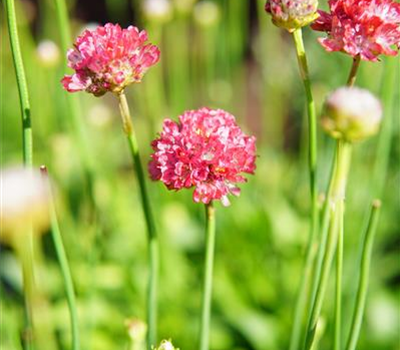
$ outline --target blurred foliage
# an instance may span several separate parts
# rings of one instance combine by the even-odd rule
[[[149,160],[150,144],[165,117],[176,118],[183,110],[207,106],[224,108],[236,116],[240,124],[258,138],[258,169],[229,208],[217,207],[217,239],[211,341],[212,349],[285,349],[288,344],[296,293],[300,279],[308,230],[309,197],[307,167],[307,138],[304,114],[304,96],[290,35],[274,27],[263,11],[264,1],[219,0],[204,8],[193,0],[170,0],[170,11],[160,18],[142,10],[146,0],[108,0],[104,2],[77,1],[69,3],[75,36],[95,17],[102,23],[108,20],[147,29],[151,41],[161,47],[163,57],[157,67],[149,71],[142,84],[130,87],[127,91],[144,158]],[[126,349],[129,339],[123,322],[133,317],[144,318],[147,271],[147,251],[143,218],[127,148],[121,129],[116,98],[110,95],[101,98],[80,94],[81,110],[96,171],[95,192],[99,210],[96,217],[92,211],[80,159],[81,150],[77,149],[66,102],[66,93],[61,86],[64,52],[49,57],[49,52],[39,55],[38,46],[44,39],[59,43],[54,4],[49,0],[17,1],[20,36],[31,98],[34,141],[34,164],[47,164],[58,194],[58,215],[78,294],[82,349],[91,350]],[[180,349],[193,349],[197,340],[203,257],[203,207],[192,202],[190,191],[170,193],[159,183],[150,185],[161,242],[161,272],[159,310],[160,338],[171,338]],[[383,210],[375,243],[367,307],[358,350],[399,349],[399,309],[398,298],[400,290],[399,231],[399,92],[397,88],[395,100],[395,118],[390,165],[383,198]],[[344,337],[348,329],[358,275],[361,241],[371,195],[370,191],[378,137],[356,145],[350,177],[346,207],[344,301]],[[2,167],[21,162],[21,127],[18,95],[3,8],[1,8],[1,123]],[[38,284],[47,300],[50,320],[43,325],[54,329],[60,348],[69,349],[70,334],[67,305],[50,235],[46,235],[37,245],[44,251],[36,266]],[[23,323],[21,280],[18,262],[10,249],[3,245],[0,256],[1,300],[1,349],[20,350],[19,333]],[[327,92],[345,83],[351,64],[350,58],[341,54],[327,54],[317,43],[318,34],[307,28],[304,33],[318,112]],[[357,84],[379,95],[384,61],[377,63],[362,63]],[[333,152],[332,142],[320,132],[319,139],[319,178],[321,193],[325,189]],[[326,327],[319,349],[329,349],[331,344],[333,288],[328,291],[324,311]]]

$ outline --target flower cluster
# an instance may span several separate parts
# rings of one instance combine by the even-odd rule
[[[67,55],[69,67],[75,70],[74,75],[67,75],[62,79],[62,83],[65,89],[70,92],[83,91],[83,90],[98,96],[102,95],[109,91],[117,93],[122,91],[125,87],[133,83],[140,82],[145,72],[153,65],[158,62],[160,54],[158,47],[147,42],[147,33],[133,26],[123,29],[117,24],[108,23],[104,26],[99,26],[94,31],[86,30],[77,39],[74,45],[74,48],[69,50]]]
[[[171,190],[195,187],[193,198],[195,202],[209,203],[213,200],[221,200],[224,205],[229,205],[228,194],[239,195],[240,189],[234,184],[247,181],[240,173],[254,174],[256,153],[255,144],[255,137],[245,135],[236,123],[234,116],[222,110],[213,110],[206,108],[197,110],[188,111],[179,117],[179,122],[175,122],[169,119],[164,120],[163,130],[159,138],[152,142],[153,151],[152,158],[149,164],[150,177],[154,180],[160,180]]]
[[[361,140],[373,135],[377,133],[381,124],[382,114],[382,108],[379,100],[367,90],[354,87],[343,87],[336,90],[329,95],[325,103],[325,111],[321,123],[325,131],[333,137],[343,139],[349,142]]]
[[[342,51],[354,57],[359,55],[363,60],[372,61],[377,61],[379,54],[392,55],[396,55],[397,51],[395,47],[399,48],[400,44],[400,4],[392,0],[329,0],[330,13],[319,11],[320,16],[311,27],[315,30],[327,32],[328,37],[320,39],[321,44],[328,52],[337,51]]]
[[[273,23],[277,26],[287,29],[290,32],[307,25],[316,19],[318,16],[317,10],[318,6],[318,0],[268,0],[265,6],[265,11],[271,14]]]

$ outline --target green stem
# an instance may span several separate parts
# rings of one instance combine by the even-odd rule
[[[381,204],[380,200],[375,200],[372,205],[370,216],[364,242],[363,247],[360,269],[360,276],[355,305],[349,337],[346,348],[346,350],[355,350],[359,336],[362,323],[362,320],[365,307],[368,287],[369,272],[370,268],[373,243],[374,238],[377,227]]]
[[[209,350],[209,332],[210,326],[211,304],[212,289],[213,267],[215,244],[215,209],[211,201],[210,203],[206,205],[206,234],[205,267],[203,283],[203,288],[202,309],[201,316],[200,337],[199,350]]]
[[[343,199],[340,204],[339,219],[339,227],[337,247],[336,256],[336,280],[335,311],[334,334],[334,343],[333,350],[341,350],[341,326],[342,304],[342,284],[343,262],[343,251],[344,229],[344,204]]]
[[[52,237],[60,267],[65,289],[70,315],[70,321],[72,333],[72,350],[80,350],[79,327],[77,310],[75,292],[71,273],[60,230],[55,206],[50,183],[48,184],[50,200],[50,209],[51,229]],[[46,167],[42,165],[41,170],[47,182],[48,180],[48,175]]]
[[[309,350],[312,346],[316,329],[321,311],[333,258],[338,240],[338,232],[342,209],[341,207],[345,197],[345,191],[348,173],[350,165],[351,155],[351,144],[338,139],[337,145],[335,165],[333,174],[329,188],[329,193],[326,204],[328,207],[328,211],[326,214],[329,218],[329,230],[320,272],[319,274],[319,266],[317,266],[317,272],[314,278],[314,283],[316,283],[315,293],[312,297],[311,310],[307,324],[306,333],[305,349]]]
[[[24,294],[24,307],[25,325],[23,335],[23,346],[24,350],[34,350],[34,336],[33,309],[35,294],[35,283],[33,261],[33,238],[31,229],[26,239],[22,240],[17,237],[14,243],[14,247],[22,266],[22,270]]]
[[[301,28],[294,31],[293,35],[300,72],[306,94],[308,119],[309,146],[308,149],[310,187],[311,203],[311,224],[307,247],[306,257],[305,261],[304,270],[296,304],[294,319],[291,336],[290,349],[295,350],[299,348],[301,333],[301,327],[307,303],[306,304],[308,289],[312,273],[311,274],[316,252],[314,243],[319,228],[318,197],[317,178],[316,174],[317,168],[317,126],[315,105],[312,93],[307,60],[303,41]]]
[[[81,158],[88,187],[88,192],[89,198],[93,207],[96,207],[94,195],[94,185],[95,173],[91,155],[90,156],[89,149],[88,138],[86,134],[86,131],[81,114],[78,96],[72,94],[68,94],[67,99],[69,113],[72,123],[72,127],[77,144],[77,149]],[[68,67],[67,66],[67,56],[66,54],[68,50],[72,45],[71,32],[67,6],[65,0],[55,0],[56,13],[59,31],[61,39],[61,46],[64,53],[64,63],[65,74],[67,74]]]
[[[351,87],[354,86],[356,79],[356,77],[360,62],[360,57],[358,54],[357,56],[353,58],[353,61],[351,69],[347,82],[347,86]]]
[[[152,346],[156,346],[157,342],[157,291],[158,269],[158,259],[159,253],[157,236],[149,198],[147,191],[145,178],[140,156],[138,142],[134,130],[125,94],[123,91],[118,94],[119,104],[123,125],[123,129],[126,134],[133,163],[136,173],[141,197],[142,207],[144,214],[147,228],[149,249],[149,274],[147,308],[148,336],[148,349],[151,350]]]
[[[5,2],[6,6],[8,29],[13,59],[16,75],[19,94],[21,110],[22,122],[23,157],[23,161],[25,166],[31,167],[33,162],[33,153],[31,119],[31,112],[26,77],[24,68],[19,39],[17,25],[14,0],[6,0]]]
[[[388,58],[386,59],[382,81],[381,94],[385,118],[383,118],[382,127],[379,136],[377,147],[373,181],[375,189],[374,194],[377,198],[381,198],[385,184],[390,156],[393,128],[393,115],[396,98],[395,99],[396,94],[393,93],[398,85],[398,80],[396,86],[396,78],[398,77],[399,67],[399,61],[392,58]]]

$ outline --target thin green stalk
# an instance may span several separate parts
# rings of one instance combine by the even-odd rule
[[[377,146],[376,159],[374,169],[373,178],[374,188],[375,186],[374,194],[377,198],[381,198],[382,196],[387,174],[392,141],[394,108],[396,100],[394,91],[398,85],[398,80],[396,86],[396,78],[398,77],[399,67],[399,60],[392,58],[387,58],[385,62],[384,72],[382,78],[381,95],[385,117],[384,117]]]
[[[365,307],[368,287],[369,272],[371,263],[371,258],[374,238],[376,231],[379,218],[381,203],[379,200],[373,200],[372,206],[367,229],[365,236],[360,267],[360,276],[356,299],[352,322],[348,340],[346,350],[355,350],[359,336]]]
[[[77,149],[82,161],[83,166],[88,187],[89,198],[93,207],[96,207],[94,195],[94,183],[95,173],[89,149],[88,139],[81,114],[78,95],[68,94],[67,101],[70,115],[72,123],[72,127],[77,144]],[[55,0],[56,14],[61,41],[61,45],[62,49],[65,54],[64,57],[65,63],[64,65],[65,73],[67,73],[67,59],[66,54],[68,50],[72,45],[71,32],[67,6],[65,0]]]
[[[351,144],[338,139],[337,144],[336,157],[334,171],[330,185],[329,195],[327,199],[327,204],[329,212],[325,215],[329,215],[329,231],[324,256],[322,262],[320,274],[318,272],[319,267],[317,265],[317,274],[313,277],[316,284],[315,295],[312,295],[311,311],[308,320],[306,331],[305,349],[309,350],[312,346],[317,326],[321,311],[333,258],[337,243],[339,223],[341,219],[341,208],[345,195],[345,191],[348,173],[350,165],[351,155]]]
[[[22,56],[20,46],[14,0],[5,0],[8,28],[10,43],[16,75],[20,101],[22,121],[23,158],[25,166],[31,167],[33,162],[33,153],[31,119],[31,113],[28,89]]]
[[[15,250],[20,262],[21,262],[23,282],[24,294],[24,310],[25,324],[22,338],[24,350],[34,350],[34,335],[33,308],[35,296],[34,297],[35,287],[35,283],[33,263],[33,238],[30,231],[28,235],[24,240],[19,239],[19,236],[17,235],[14,245]]]
[[[213,268],[215,245],[215,233],[216,229],[215,214],[215,209],[211,201],[210,203],[206,205],[206,243],[204,272],[203,287],[202,309],[201,316],[200,335],[199,350],[209,350],[209,334],[210,326],[211,306],[212,288]]]
[[[353,58],[353,61],[351,69],[347,82],[347,86],[351,87],[354,86],[356,79],[356,77],[360,62],[360,57],[358,54],[357,56]]]
[[[77,310],[75,292],[74,286],[71,273],[60,230],[55,206],[50,184],[48,184],[50,200],[49,206],[51,223],[51,229],[52,237],[60,267],[65,289],[70,315],[70,321],[72,333],[72,350],[80,350],[79,327]],[[48,175],[46,167],[42,165],[41,169],[46,181],[48,181],[47,176]]]
[[[147,228],[149,249],[149,278],[147,296],[147,311],[148,333],[148,349],[151,350],[152,346],[156,346],[157,342],[157,291],[158,269],[158,260],[159,255],[158,242],[154,220],[150,204],[150,200],[147,191],[145,178],[140,156],[138,143],[133,126],[125,93],[123,91],[118,94],[119,104],[123,125],[123,129],[127,137],[134,167],[135,169],[141,197],[142,207],[144,214]]]
[[[341,332],[342,298],[342,284],[343,262],[343,251],[344,229],[344,204],[343,199],[341,202],[339,216],[339,227],[337,247],[336,256],[336,277],[335,306],[334,339],[334,343],[333,350],[341,350]]]
[[[308,122],[309,144],[308,150],[311,204],[311,224],[307,248],[304,270],[296,304],[293,326],[291,335],[290,348],[292,350],[298,349],[300,344],[302,320],[307,306],[306,299],[307,301],[308,288],[312,274],[312,270],[316,252],[314,243],[319,227],[318,198],[317,178],[316,174],[317,168],[317,126],[315,105],[312,93],[307,61],[302,35],[301,28],[294,31],[293,35],[300,72],[306,94],[307,104]]]

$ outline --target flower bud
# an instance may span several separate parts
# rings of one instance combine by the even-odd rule
[[[329,95],[325,103],[325,111],[321,121],[323,129],[330,135],[335,138],[339,138],[351,142],[361,140],[373,135],[378,132],[382,117],[382,108],[379,100],[367,90],[353,87],[343,87],[336,90]]]
[[[191,12],[195,2],[195,0],[173,0],[174,5],[176,10],[179,14],[181,14],[185,15]]]
[[[314,21],[318,16],[317,10],[318,6],[318,0],[268,0],[265,6],[266,12],[270,13],[272,17],[272,21],[276,26],[284,28],[291,32],[307,25]]]
[[[30,232],[32,228],[34,233],[41,233],[49,227],[50,220],[49,217],[49,205],[50,201],[48,184],[42,176],[40,172],[35,170],[21,167],[15,167],[1,170],[1,177],[2,181],[1,188],[2,191],[1,198],[2,203],[0,220],[2,224],[2,228],[0,236],[1,241],[13,244],[19,238],[24,239],[23,235]]]
[[[125,321],[125,322],[129,336],[131,340],[131,343],[130,350],[141,350],[146,348],[145,343],[146,343],[147,325],[142,321],[138,319],[130,319]]]
[[[172,8],[171,4],[169,0],[146,0],[143,4],[143,12],[145,16],[148,20],[160,23],[165,23],[171,20],[172,16]]]
[[[58,47],[53,41],[49,40],[42,40],[37,47],[37,55],[41,63],[45,66],[51,67],[56,65],[59,63],[60,59],[60,51]]]
[[[198,25],[206,28],[211,27],[216,24],[217,24],[220,18],[220,11],[218,5],[214,2],[208,0],[199,2],[195,5],[194,12],[194,19]]]
[[[172,342],[167,340],[163,340],[158,347],[153,350],[180,350],[173,346]]]

